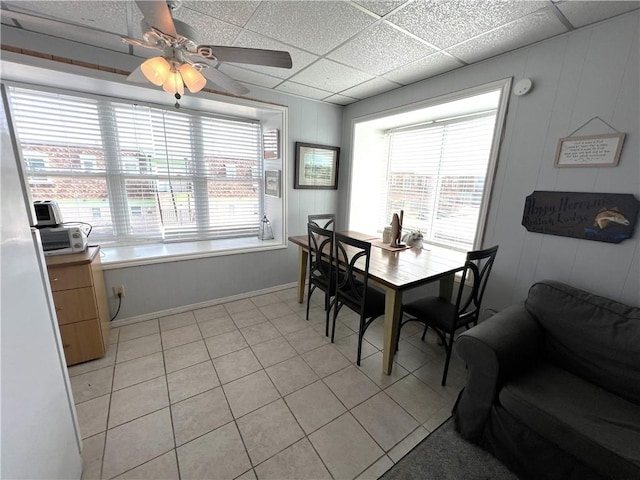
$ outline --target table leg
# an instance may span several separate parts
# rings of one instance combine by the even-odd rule
[[[440,279],[439,284],[439,296],[444,299],[450,302],[452,297],[453,287],[454,285],[455,275],[451,274],[453,275],[448,275]]]
[[[308,256],[308,252],[304,247],[299,247],[298,258],[298,303],[303,303],[305,296],[305,285],[307,269]]]
[[[390,375],[392,371],[393,358],[395,353],[395,341],[397,334],[401,317],[402,295],[402,291],[392,289],[385,286],[385,306],[384,329],[383,362],[383,372]]]

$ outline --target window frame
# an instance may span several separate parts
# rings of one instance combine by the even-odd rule
[[[160,242],[137,244],[142,248],[133,252],[130,247],[137,247],[132,244],[119,246],[102,245],[104,268],[118,268],[126,266],[143,265],[224,255],[255,252],[277,249],[287,248],[287,226],[286,222],[287,214],[286,191],[276,202],[268,199],[270,218],[277,218],[280,226],[273,240],[256,242],[252,237],[247,237],[201,240],[189,239],[172,245]],[[268,128],[278,128],[281,133],[281,157],[277,166],[286,176],[287,163],[288,106],[241,98],[231,98],[213,93],[183,98],[182,110],[193,110],[197,114],[204,114],[219,118],[238,119],[245,119],[261,125],[261,132]],[[104,99],[118,103],[144,104],[169,110],[168,105],[159,102],[165,94],[148,88],[132,87],[123,83],[115,83],[111,80],[96,80],[98,84],[109,85],[106,96],[90,91],[69,90],[61,84],[62,80],[52,75],[46,85],[29,83],[16,79],[3,80],[3,86],[38,90],[56,94]],[[129,92],[130,98],[120,94],[121,87],[126,87]],[[260,191],[259,200],[264,212],[264,192]],[[99,86],[91,85],[91,90],[99,91]],[[258,177],[257,186],[264,184]],[[113,85],[117,85],[118,93],[114,92]],[[263,162],[261,175],[263,176],[265,167]],[[77,75],[77,79],[83,79],[82,75]],[[68,78],[64,83],[68,85]],[[27,172],[23,170],[25,177]]]
[[[500,94],[496,112],[495,124],[478,218],[472,249],[482,248],[494,179],[496,174],[498,153],[503,134],[512,80],[512,76],[481,85],[439,96],[425,100],[359,117],[353,118],[351,122],[351,144],[350,181],[348,187],[347,196],[347,224],[350,230],[359,229],[354,224],[352,216],[352,204],[354,185],[353,180],[358,173],[355,169],[357,165],[356,156],[358,127],[368,125],[384,125],[384,122],[393,122],[395,118],[401,118],[405,115],[410,115],[427,108],[443,105],[460,100],[499,90]],[[388,124],[377,128],[380,132],[401,126]],[[415,119],[407,124],[407,129],[426,120]],[[444,247],[455,251],[455,248],[445,246]],[[377,233],[382,232],[379,227]]]

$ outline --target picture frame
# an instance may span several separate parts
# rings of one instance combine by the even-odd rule
[[[295,142],[295,149],[294,178],[294,189],[331,189],[336,190],[338,187],[338,172],[340,148],[336,147],[314,144],[299,142]]]
[[[273,197],[280,198],[281,194],[281,170],[265,170],[264,183],[264,191],[265,195]]]
[[[625,133],[618,133],[616,134],[607,134],[584,136],[576,136],[561,138],[559,139],[554,162],[554,166],[559,168],[574,167],[614,167],[618,165],[621,152],[625,137]]]
[[[280,158],[279,137],[279,130],[275,129],[264,131],[263,136],[263,157],[265,160],[276,159]]]

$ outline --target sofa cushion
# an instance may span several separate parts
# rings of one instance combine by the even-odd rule
[[[551,364],[542,363],[505,385],[500,392],[499,401],[510,414],[536,432],[608,478],[640,478],[640,407]]]
[[[559,282],[545,281],[533,285],[524,306],[540,324],[544,331],[544,354],[547,359],[573,373],[635,403],[640,404],[640,308],[636,308],[568,286]]]

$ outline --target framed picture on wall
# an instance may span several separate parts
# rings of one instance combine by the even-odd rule
[[[263,155],[264,159],[279,159],[279,132],[276,128],[271,130],[268,130],[263,133]]]
[[[618,165],[621,152],[625,137],[625,134],[608,134],[559,138],[554,165],[556,167],[614,167]]]
[[[296,142],[295,147],[294,184],[294,189],[337,189],[338,181],[338,169],[340,148],[336,147]]]
[[[279,198],[281,195],[281,170],[265,170],[265,182],[264,186],[265,190],[265,195]]]

